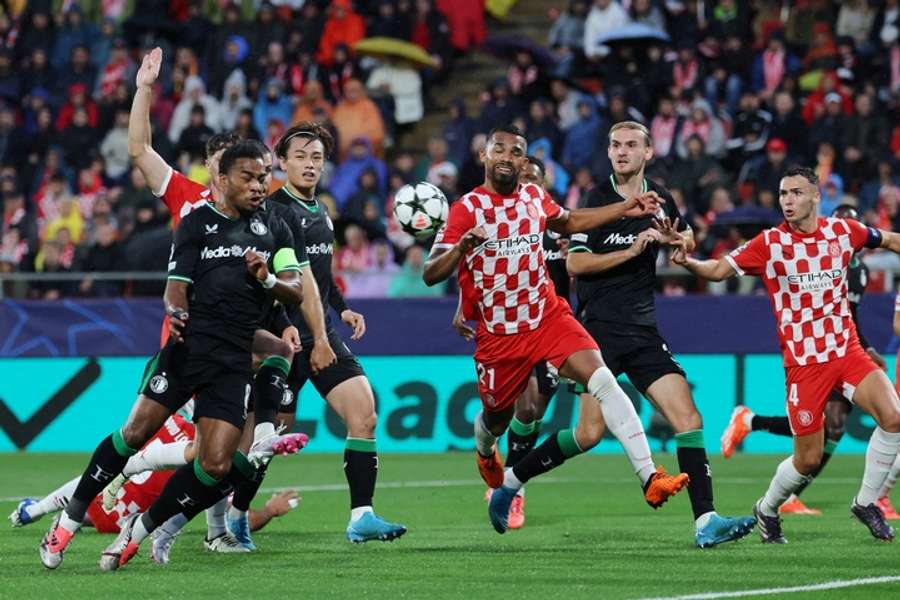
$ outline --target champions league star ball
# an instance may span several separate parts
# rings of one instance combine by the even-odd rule
[[[441,228],[448,218],[449,204],[443,192],[435,186],[426,182],[420,182],[415,184],[406,185],[399,189],[394,197],[393,214],[402,230],[417,238],[422,239],[432,236]]]

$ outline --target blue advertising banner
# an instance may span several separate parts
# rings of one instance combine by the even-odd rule
[[[123,423],[133,402],[146,359],[134,357],[103,357],[99,358],[34,358],[0,359],[0,451],[92,451],[98,441]],[[439,452],[472,449],[472,421],[479,408],[473,361],[469,356],[364,356],[360,358],[377,396],[379,420],[377,434],[380,452]],[[718,440],[736,403],[743,402],[761,414],[784,415],[784,379],[780,355],[683,354],[677,357],[688,374],[697,406],[703,416],[708,452],[718,453]],[[338,452],[343,450],[345,432],[339,419],[309,385],[302,391],[297,428],[311,435],[310,452]],[[674,450],[670,429],[627,381],[622,384],[635,402],[655,451]],[[578,399],[562,386],[545,415],[544,432],[572,426],[577,416]],[[863,452],[873,424],[871,419],[854,410],[840,452]],[[744,446],[746,452],[789,452],[790,440],[763,433],[751,434]],[[618,442],[608,436],[594,452],[620,453]]]

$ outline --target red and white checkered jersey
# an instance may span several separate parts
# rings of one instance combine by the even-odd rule
[[[534,330],[539,326],[545,313],[556,306],[557,297],[546,271],[542,248],[542,239],[547,220],[557,217],[563,209],[535,184],[522,184],[509,196],[498,195],[480,187],[465,195],[451,206],[447,223],[438,234],[433,248],[451,248],[471,227],[482,226],[487,234],[487,241],[466,254],[459,268],[459,278],[466,315],[474,317],[472,307],[490,332],[497,334],[512,334]]]
[[[869,234],[868,229],[857,221],[833,218],[820,218],[816,232],[806,234],[794,231],[785,224],[764,231],[725,257],[739,274],[758,275],[763,279],[771,299],[776,317],[785,366],[817,364],[845,356],[850,344],[857,336],[849,306],[847,269],[853,255],[865,245]]]
[[[189,179],[179,172],[170,167],[160,190],[153,193],[161,198],[172,216],[172,228],[176,228],[181,219],[188,214],[213,199],[209,188]]]

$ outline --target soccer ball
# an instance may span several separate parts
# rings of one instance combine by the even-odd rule
[[[445,196],[439,188],[427,182],[406,185],[399,189],[394,198],[393,215],[403,231],[417,238],[422,239],[432,236],[441,228],[448,218],[449,205]]]

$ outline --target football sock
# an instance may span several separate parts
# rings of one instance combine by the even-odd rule
[[[494,445],[497,439],[488,429],[484,422],[484,415],[483,411],[479,411],[474,420],[474,426],[476,449],[478,453],[485,457],[492,456],[494,451]]]
[[[206,509],[205,513],[207,525],[207,539],[212,540],[226,532],[225,519],[226,513],[228,509],[228,502],[227,497],[223,497],[210,507]]]
[[[688,492],[695,520],[708,513],[714,512],[713,495],[713,490],[709,465],[703,439],[703,432],[699,429],[676,434],[677,454],[679,469],[689,476]]]
[[[253,381],[254,412],[257,425],[264,423],[274,424],[277,411],[283,398],[286,387],[286,381],[290,370],[291,362],[278,355],[268,357],[263,361]]]
[[[257,473],[254,478],[243,482],[236,486],[232,499],[232,505],[228,511],[230,518],[239,518],[245,515],[249,509],[252,501],[261,486],[267,470],[267,463],[257,468]]]
[[[815,478],[819,475],[833,454],[837,446],[838,442],[826,439],[823,454],[819,464],[815,470],[810,475],[810,479],[798,488],[794,493],[798,497],[808,486],[812,481]]]
[[[72,531],[69,526],[76,524],[75,528],[83,522],[86,511],[91,502],[106,486],[114,477],[120,473],[130,457],[138,451],[126,445],[120,430],[118,430],[101,441],[96,449],[65,509],[61,522],[66,529]]]
[[[378,464],[375,439],[347,437],[344,455],[344,472],[350,489],[351,511],[358,508],[371,510],[377,476]]]
[[[538,424],[536,420],[529,423],[524,423],[513,416],[507,435],[508,450],[505,467],[513,467],[534,447],[538,434]]]
[[[877,501],[879,496],[879,492],[890,472],[900,448],[900,433],[890,433],[876,426],[871,436],[866,453],[865,468],[861,487],[856,497],[856,503],[862,506],[866,506]]]
[[[767,431],[773,434],[790,437],[793,435],[790,428],[788,417],[770,417],[754,415],[751,421],[750,427],[752,431]]]
[[[898,454],[894,461],[890,471],[879,493],[879,499],[890,495],[896,484],[897,479],[900,474],[900,454]]]
[[[122,474],[129,478],[145,471],[153,471],[174,469],[185,464],[185,451],[190,441],[184,440],[165,444],[157,443],[152,443],[130,458],[123,469]]]
[[[618,384],[611,371],[606,367],[600,367],[590,378],[587,385],[588,392],[600,402],[602,413],[608,428],[619,441],[643,486],[656,471],[643,427],[632,402]]]
[[[64,484],[41,499],[40,501],[25,508],[25,511],[32,519],[36,519],[47,514],[54,513],[65,508],[73,494],[81,477],[77,477]]]
[[[777,516],[778,509],[785,500],[810,478],[810,476],[800,474],[793,465],[793,458],[790,456],[780,463],[760,504],[761,512],[768,516]]]
[[[578,444],[573,429],[567,429],[550,436],[539,446],[520,460],[516,466],[511,469],[512,473],[520,485],[511,489],[517,489],[532,478],[549,471],[563,464],[567,459],[582,453],[583,451]],[[508,482],[504,479],[504,486]]]

